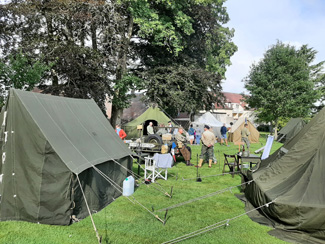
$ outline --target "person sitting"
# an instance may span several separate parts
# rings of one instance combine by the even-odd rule
[[[167,129],[168,133],[169,133],[173,134],[174,130],[173,127],[172,129],[173,126],[171,121],[168,121],[168,127],[172,127],[171,128],[169,128]]]
[[[151,122],[149,122],[149,125],[147,127],[147,131],[148,135],[154,134],[153,123]]]
[[[117,124],[116,127],[115,131],[123,141],[125,139],[127,135],[123,129],[121,129],[119,124]]]
[[[187,166],[192,166],[194,165],[190,163],[191,157],[191,148],[185,144],[189,141],[187,139],[183,134],[183,128],[179,127],[178,130],[177,135],[176,133],[175,137],[177,144],[178,148],[179,148],[182,155],[183,156]]]
[[[163,134],[167,134],[168,133],[166,127],[165,129],[165,125],[164,124],[160,124],[159,127],[160,127],[158,131],[157,130],[156,134],[162,136]]]

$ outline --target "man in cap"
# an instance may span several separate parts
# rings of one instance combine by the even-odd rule
[[[182,155],[183,156],[187,166],[192,166],[194,165],[190,163],[191,157],[191,148],[188,146],[186,144],[188,140],[187,139],[183,134],[183,132],[184,132],[182,127],[181,126],[178,130],[178,131],[175,136],[175,138],[177,142],[177,146],[179,149]]]
[[[209,162],[209,168],[213,167],[212,166],[212,164],[214,153],[215,135],[209,129],[211,128],[207,125],[204,126],[204,131],[201,138],[202,144],[200,159],[199,163],[197,167],[201,168],[204,158],[205,154],[208,154]]]

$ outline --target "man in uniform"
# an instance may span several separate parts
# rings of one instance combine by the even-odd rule
[[[180,127],[178,130],[178,131],[175,136],[176,142],[177,142],[177,146],[179,149],[182,155],[183,156],[187,166],[192,166],[194,165],[190,163],[191,157],[191,148],[188,146],[186,144],[188,140],[187,139],[183,134],[183,128]]]
[[[245,143],[247,147],[247,151],[249,151],[250,143],[248,136],[250,135],[250,133],[248,129],[248,124],[246,124],[248,123],[244,124],[244,128],[241,131],[241,137],[242,137],[241,141]]]
[[[209,168],[213,167],[212,166],[212,164],[214,153],[215,135],[209,129],[211,128],[207,125],[204,126],[204,131],[201,138],[202,144],[200,159],[199,163],[197,167],[201,168],[204,158],[205,154],[208,154],[209,160]]]

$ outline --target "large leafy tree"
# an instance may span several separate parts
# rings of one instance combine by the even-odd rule
[[[150,86],[146,92],[147,103],[153,101],[163,107],[171,116],[185,111],[191,112],[205,109],[209,110],[216,102],[221,103],[223,102],[223,97],[215,94],[221,94],[221,87],[219,77],[213,73],[192,65],[192,66],[187,67],[180,65],[174,66],[162,66],[156,67],[143,74],[143,78]],[[210,86],[210,90],[206,88]],[[212,87],[211,84],[215,84]]]
[[[184,67],[195,67],[201,69],[200,73],[209,72],[215,76],[209,84],[204,80],[205,89],[213,91],[215,85],[219,87],[220,81],[224,74],[226,66],[230,64],[229,59],[237,47],[230,41],[233,32],[221,26],[229,20],[223,5],[224,0],[182,0],[175,2],[168,0],[157,1],[137,0],[96,1],[90,0],[46,0],[42,1],[32,0],[13,0],[10,4],[5,5],[0,14],[0,25],[5,27],[0,34],[0,46],[4,57],[20,48],[31,57],[38,58],[41,54],[47,63],[56,61],[43,83],[42,89],[53,94],[62,94],[70,97],[93,98],[104,111],[104,103],[107,97],[111,99],[113,105],[111,123],[115,124],[121,114],[122,110],[129,105],[131,95],[129,91],[138,89],[151,88],[151,82],[158,80],[147,78],[154,74],[151,70],[160,67],[164,70],[169,70],[163,66],[176,67],[175,72],[180,69],[184,74]],[[200,80],[195,78],[195,87],[200,87]],[[143,81],[138,77],[147,77]],[[186,96],[189,102],[192,96]],[[211,75],[203,75],[202,77],[211,77]],[[173,83],[171,88],[177,87]]]
[[[270,122],[275,126],[276,135],[278,124],[280,119],[287,119],[293,117],[304,117],[310,114],[313,105],[319,97],[319,92],[316,88],[316,84],[320,82],[321,77],[320,74],[323,68],[324,61],[314,64],[317,52],[314,49],[304,45],[299,48],[278,41],[275,45],[271,46],[266,52],[263,59],[256,64],[252,65],[248,76],[244,79],[245,87],[250,94],[244,98],[250,107],[256,109],[259,121]]]
[[[162,48],[158,45],[151,45],[157,42],[156,37],[148,34],[146,36],[146,41],[139,42],[136,47],[139,52],[142,63],[144,66],[142,74],[145,78],[147,86],[147,97],[158,104],[171,114],[181,111],[193,113],[202,108],[209,109],[216,103],[223,103],[223,96],[221,92],[221,80],[225,78],[226,67],[231,64],[230,58],[235,52],[237,48],[231,40],[235,31],[223,26],[229,21],[229,17],[224,6],[224,1],[192,1],[178,1],[176,5],[154,6],[158,16],[165,15],[168,22],[175,30],[179,30],[179,24],[184,26],[183,31],[179,31],[175,32],[178,42],[177,50]],[[165,45],[170,46],[167,39]]]

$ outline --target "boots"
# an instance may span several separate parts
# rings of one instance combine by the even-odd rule
[[[194,165],[189,162],[191,161],[187,161],[186,166],[192,166]]]
[[[209,159],[209,168],[213,167],[212,166],[212,159]]]
[[[196,166],[195,167],[201,168],[202,167],[203,159],[200,159],[199,164]]]

